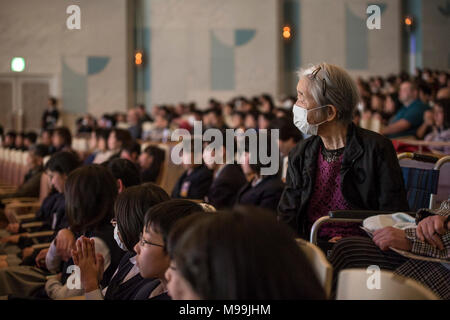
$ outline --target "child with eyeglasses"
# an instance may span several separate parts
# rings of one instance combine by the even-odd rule
[[[143,229],[145,212],[154,206],[170,199],[167,193],[160,187],[152,183],[145,184],[131,187],[124,190],[118,197],[114,205],[115,217],[110,221],[114,228],[114,237],[117,244],[125,253],[107,287],[102,289],[100,285],[102,275],[101,258],[96,257],[95,249],[92,245],[93,240],[86,238],[77,239],[76,248],[72,253],[75,263],[80,269],[80,274],[81,282],[85,290],[85,298],[88,300],[134,300],[137,292],[149,282],[156,279],[145,279],[141,277],[136,261],[136,254],[133,249],[135,245],[141,239],[138,235]]]

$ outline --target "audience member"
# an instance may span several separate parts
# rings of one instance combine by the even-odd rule
[[[41,128],[44,129],[54,129],[56,128],[59,117],[59,112],[57,109],[57,99],[51,96],[48,100],[48,107],[44,112],[42,116],[42,123]]]
[[[101,265],[101,260],[95,255],[95,240],[82,237],[77,240],[76,247],[72,252],[75,264],[80,267],[80,272],[81,284],[85,291],[86,300],[133,300],[138,292],[145,286],[156,279],[145,279],[140,275],[139,267],[136,263],[136,253],[133,247],[140,241],[139,234],[143,231],[145,213],[156,204],[169,200],[169,197],[165,191],[156,185],[149,183],[144,185],[131,187],[120,193],[114,205],[115,217],[111,222],[114,228],[114,238],[118,245],[125,253],[120,262],[116,271],[106,287],[102,289],[99,286],[103,276],[103,268]]]
[[[123,146],[120,152],[120,158],[126,159],[131,161],[134,163],[138,163],[138,161],[141,151],[141,145],[138,143],[134,141],[127,143],[124,147]]]
[[[167,239],[175,223],[183,218],[195,213],[204,212],[203,207],[194,202],[186,200],[176,199],[159,203],[148,210],[145,216],[143,229],[139,241],[133,248],[136,253],[136,259],[139,270],[142,277],[148,279],[157,279],[148,287],[137,293],[138,298],[146,298],[156,300],[167,300],[171,298],[167,295],[167,282],[165,274],[170,264],[170,258],[167,251]]]
[[[403,103],[403,107],[397,112],[391,122],[385,127],[380,132],[390,138],[395,138],[403,136],[414,136],[417,130],[423,121],[423,113],[429,109],[429,107],[421,102],[418,98],[418,92],[417,85],[409,80],[401,84],[399,94],[399,100]]]
[[[262,134],[258,136],[258,143],[256,143],[259,152],[257,154],[256,149],[251,148],[251,143],[250,139],[246,141],[245,148],[245,152],[242,154],[241,163],[242,170],[246,176],[254,176],[238,191],[235,204],[246,205],[251,205],[272,210],[276,210],[278,204],[283,191],[284,185],[278,173],[278,167],[275,174],[263,174],[262,172],[264,168],[269,168],[272,163],[263,163],[261,156],[261,143],[260,139],[264,139],[263,141],[267,146],[267,156],[272,159],[272,152],[277,152],[276,150],[272,150],[271,143],[271,134],[263,135]]]
[[[148,146],[142,153],[139,157],[138,162],[139,163],[141,172],[140,171],[142,182],[154,182],[156,183],[158,179],[163,168],[162,167],[164,163],[165,159],[165,151],[162,149],[155,146]]]
[[[172,299],[181,300],[289,300],[305,299],[310,300],[325,299],[325,294],[309,262],[296,243],[294,235],[285,225],[278,223],[273,215],[257,208],[241,208],[238,210],[185,218],[179,221],[171,231],[168,242],[168,248],[171,261],[166,273],[168,293]]]
[[[246,178],[240,166],[234,163],[227,163],[227,159],[231,162],[233,162],[235,158],[235,148],[227,151],[227,137],[224,130],[223,135],[222,144],[216,149],[212,149],[213,143],[209,144],[204,150],[203,155],[203,159],[206,166],[213,171],[213,180],[204,201],[212,205],[217,209],[231,208],[234,204],[237,193],[237,191],[244,186],[247,182]],[[231,146],[231,142],[235,145],[234,141],[228,141]]]
[[[182,164],[185,170],[185,171],[177,181],[172,191],[172,198],[198,199],[203,200],[207,193],[212,183],[213,177],[212,171],[207,168],[203,163],[202,154],[201,150],[196,150],[194,139],[187,141],[184,146],[181,157],[182,157]]]
[[[323,63],[300,72],[300,79],[297,87],[298,99],[294,108],[294,123],[301,132],[313,136],[299,143],[290,153],[286,184],[278,209],[279,219],[290,225],[301,237],[308,239],[311,227],[316,220],[328,214],[329,210],[351,209],[407,211],[408,207],[402,174],[393,145],[388,139],[378,134],[355,126],[352,122],[353,113],[359,100],[357,88],[354,82],[346,71],[334,65]],[[320,243],[327,247],[331,246],[326,242],[333,242],[345,236],[363,234],[358,225],[349,223],[337,226],[332,224],[324,225],[319,232]]]

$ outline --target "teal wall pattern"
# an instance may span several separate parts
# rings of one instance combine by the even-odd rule
[[[62,95],[65,111],[73,113],[83,113],[88,112],[87,103],[88,105],[88,77],[99,74],[105,70],[110,61],[110,57],[104,56],[87,56],[85,62],[86,66],[82,72],[78,72],[72,69],[68,64],[65,57],[62,57],[61,61],[62,65],[62,71],[61,75],[62,81]]]
[[[253,39],[256,33],[256,30],[250,29],[236,29],[234,32],[234,41],[231,45],[223,42],[215,35],[214,30],[210,30],[211,58],[210,66],[211,74],[211,90],[233,90],[236,88],[235,73],[235,52],[238,48],[247,44]]]
[[[366,70],[369,66],[369,41],[368,37],[370,32],[377,32],[377,30],[368,30],[366,24],[367,16],[362,18],[353,13],[348,3],[345,4],[346,16],[346,21],[345,25],[346,31],[346,67],[349,69]],[[374,4],[379,5],[382,16],[388,5],[384,3],[368,3],[367,6]]]

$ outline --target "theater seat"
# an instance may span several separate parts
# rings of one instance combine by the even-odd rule
[[[337,291],[336,299],[339,300],[437,300],[439,299],[433,292],[416,281],[412,279],[397,275],[390,271],[380,270],[373,273],[364,269],[347,269],[340,272],[338,276]],[[379,282],[374,278],[379,276]]]
[[[325,255],[321,249],[315,245],[300,238],[296,240],[298,245],[312,266],[317,278],[323,287],[327,298],[331,297],[330,296],[332,283],[332,279],[333,269],[331,265],[328,261]]]

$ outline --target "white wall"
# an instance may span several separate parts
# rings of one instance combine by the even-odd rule
[[[56,77],[58,83],[55,94],[60,98],[64,98],[63,91],[70,93],[69,97],[62,100],[62,109],[77,112],[89,111],[95,115],[118,110],[126,110],[127,104],[127,76],[127,19],[126,0],[79,0],[75,1],[47,0],[32,1],[28,0],[0,0],[0,74],[10,74],[10,61],[13,56],[21,56],[25,58],[27,63],[26,74],[44,74]],[[81,7],[81,30],[68,30],[66,26],[66,8],[73,3]],[[88,74],[88,57],[102,57],[109,58],[109,62],[103,70],[96,74]],[[63,60],[67,64],[68,68],[79,81],[70,83],[72,79],[63,75]],[[79,97],[75,102],[72,97]]]
[[[205,106],[208,99],[212,97],[227,99],[238,94],[252,95],[264,92],[276,94],[279,81],[279,8],[280,2],[276,0],[188,0],[144,0],[145,27],[149,28],[151,34],[150,55],[150,68],[151,88],[146,93],[146,104],[175,103],[182,101],[197,101],[200,107]],[[237,45],[235,35],[238,29],[254,30],[254,37],[244,44]]]

